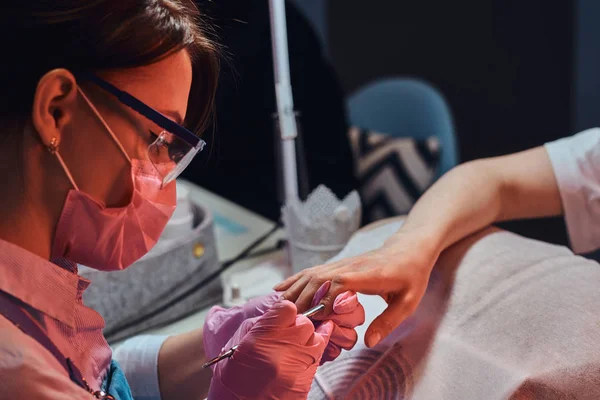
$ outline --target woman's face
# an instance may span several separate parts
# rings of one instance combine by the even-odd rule
[[[108,131],[75,87],[75,94],[67,87],[67,93],[62,101],[58,95],[54,103],[63,112],[63,124],[54,124],[60,128],[59,152],[79,189],[110,207],[116,207],[128,204],[132,194],[131,166]],[[120,71],[108,71],[98,75],[120,89],[127,92],[179,124],[184,121],[192,79],[192,69],[191,60],[187,51],[179,51],[162,60],[151,65]],[[162,129],[143,116],[119,102],[115,97],[90,83],[78,82],[80,88],[94,105],[130,158],[146,159],[148,147],[160,133]],[[48,137],[52,135],[52,129],[48,128],[48,132],[42,132],[46,127],[36,126],[43,142],[47,143]],[[37,91],[45,89],[42,81]],[[44,98],[36,93],[36,98]],[[48,111],[52,114],[52,106]]]

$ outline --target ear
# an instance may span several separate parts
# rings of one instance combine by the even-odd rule
[[[48,72],[39,80],[34,97],[32,112],[32,124],[39,135],[40,139],[44,146],[48,147],[54,139],[58,145],[61,141],[62,132],[72,119],[77,106],[77,83],[75,78],[72,73],[65,69],[55,69]]]

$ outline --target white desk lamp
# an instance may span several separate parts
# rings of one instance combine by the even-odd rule
[[[340,251],[360,225],[361,213],[359,194],[354,190],[342,202],[326,187],[320,186],[308,196],[306,202],[300,201],[298,194],[298,179],[295,140],[298,135],[298,129],[294,107],[290,76],[285,8],[285,0],[269,0],[273,59],[278,122],[281,145],[284,193],[285,202],[282,211],[282,217],[290,246],[293,270],[298,271],[311,266],[321,264]]]

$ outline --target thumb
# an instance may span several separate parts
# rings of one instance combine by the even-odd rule
[[[365,334],[365,342],[368,347],[371,348],[378,344],[381,340],[387,336],[409,316],[412,310],[408,308],[402,298],[401,298],[396,301],[389,304],[387,308],[372,322]]]
[[[274,305],[281,297],[281,293],[277,292],[272,292],[267,295],[254,298],[247,301],[243,306],[244,314],[245,318],[251,318],[262,315]]]
[[[329,320],[321,324],[316,328],[315,332],[323,336],[328,342],[334,330],[335,326],[333,322]]]
[[[286,328],[295,325],[297,310],[295,304],[287,300],[279,300],[264,314],[257,320],[256,326],[273,330],[274,329]]]

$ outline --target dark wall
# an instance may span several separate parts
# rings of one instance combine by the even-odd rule
[[[600,126],[600,26],[599,22],[600,14],[600,2],[596,0],[578,0],[576,10],[575,45],[574,49],[575,55],[575,127],[577,131]]]
[[[347,92],[351,92],[367,82],[383,76],[418,76],[431,82],[446,95],[454,116],[462,161],[514,152],[574,133],[573,73],[574,13],[574,0],[551,1],[464,0],[460,2],[441,0],[423,1],[345,0],[329,2],[329,54]],[[522,234],[560,243],[566,242],[562,220],[509,226]]]
[[[306,17],[310,21],[311,25],[318,37],[324,54],[328,54],[328,36],[327,38],[328,31],[327,27],[328,21],[327,15],[328,9],[328,0],[295,0],[294,2],[298,8]]]

